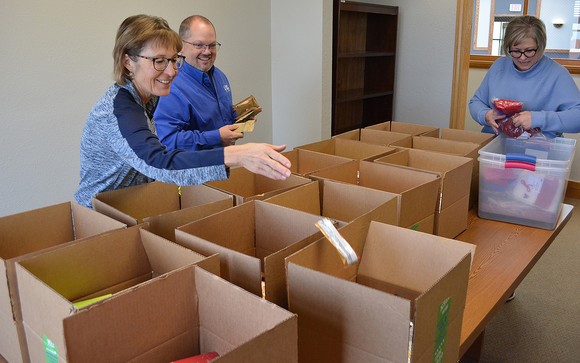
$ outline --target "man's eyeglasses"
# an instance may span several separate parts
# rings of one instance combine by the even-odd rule
[[[218,51],[221,45],[221,43],[217,42],[209,44],[197,43],[190,42],[182,39],[182,41],[191,45],[197,50],[205,50],[206,48],[210,50],[211,51]]]
[[[161,72],[165,70],[168,66],[170,62],[173,63],[173,68],[177,70],[182,67],[185,57],[179,54],[172,58],[158,57],[150,57],[139,55],[135,55],[135,56],[146,59],[151,60],[153,64],[154,69]]]
[[[522,54],[526,56],[526,58],[530,58],[534,56],[536,54],[537,50],[537,48],[535,49],[528,49],[523,51],[517,50],[510,50],[509,53],[511,57],[516,59],[521,58]]]

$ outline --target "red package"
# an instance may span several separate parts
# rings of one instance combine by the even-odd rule
[[[514,125],[512,117],[503,120],[499,122],[499,127],[503,134],[507,136],[512,138],[516,138],[520,136],[524,133],[524,129],[520,127],[517,127]]]
[[[517,113],[521,112],[523,107],[523,103],[521,102],[511,100],[503,99],[495,99],[494,101],[494,105],[497,110],[505,114],[509,117],[512,116]]]
[[[216,358],[220,355],[216,352],[211,352],[199,355],[171,362],[174,363],[208,363],[215,359]]]

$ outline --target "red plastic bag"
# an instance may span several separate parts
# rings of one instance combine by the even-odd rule
[[[499,129],[507,136],[513,138],[517,138],[526,133],[528,134],[525,136],[532,136],[542,131],[538,128],[534,128],[527,131],[520,127],[516,127],[513,122],[513,116],[518,113],[522,111],[523,106],[522,102],[504,99],[494,99],[494,105],[497,110],[502,113],[508,116],[507,118],[498,122]]]
[[[503,99],[495,99],[494,101],[494,105],[497,110],[505,114],[509,117],[513,116],[517,113],[521,112],[523,107],[523,103],[521,102],[511,100]]]

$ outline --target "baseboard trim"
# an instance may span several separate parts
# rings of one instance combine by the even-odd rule
[[[580,181],[569,180],[567,186],[566,193],[566,197],[570,198],[579,199],[580,199]]]

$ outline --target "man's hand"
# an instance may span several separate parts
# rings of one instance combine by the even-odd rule
[[[235,130],[237,130],[239,126],[234,124],[232,125],[228,125],[224,126],[219,129],[220,136],[222,143],[223,146],[230,146],[235,144],[236,140],[244,137],[244,134]]]

